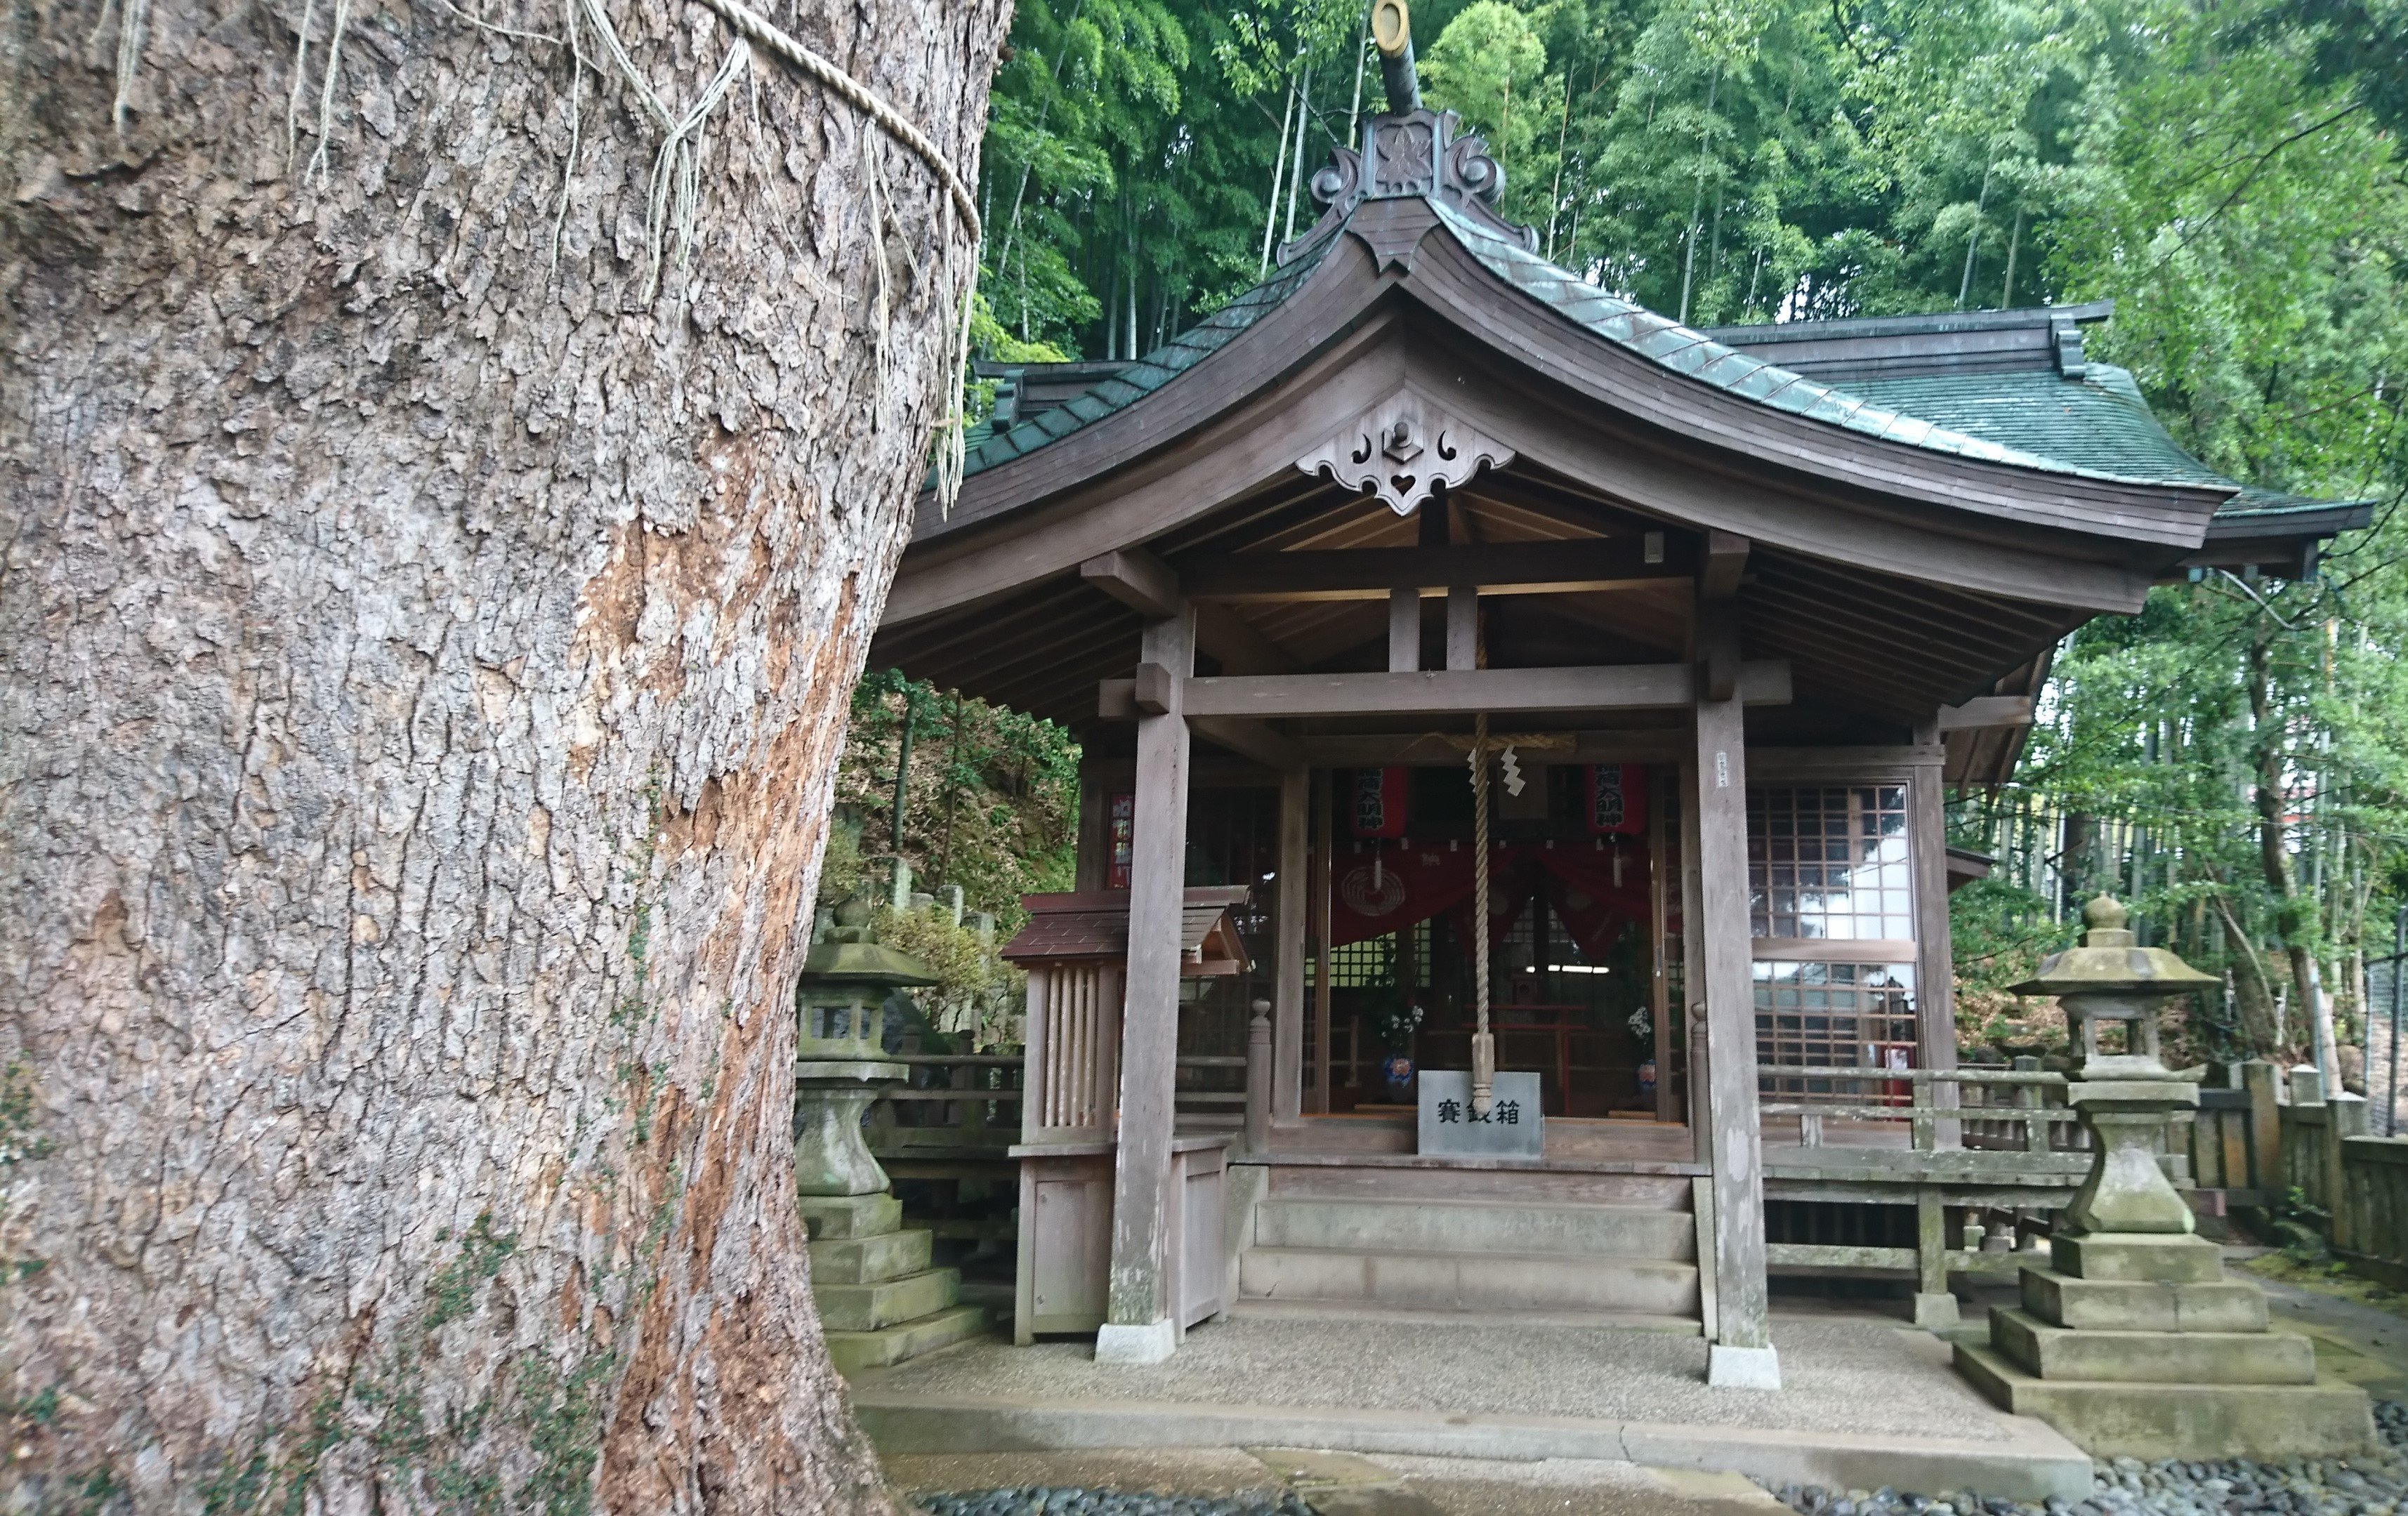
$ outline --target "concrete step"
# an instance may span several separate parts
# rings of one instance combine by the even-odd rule
[[[1654,1259],[1595,1256],[1575,1260],[1557,1254],[1389,1251],[1363,1251],[1260,1246],[1249,1249],[1240,1257],[1240,1294],[1248,1297],[1330,1302],[1376,1302],[1382,1305],[1475,1310],[1600,1310],[1693,1316],[1699,1309],[1698,1273],[1692,1264]]]
[[[825,1336],[831,1359],[839,1373],[851,1375],[863,1370],[892,1366],[984,1333],[990,1317],[982,1307],[962,1304],[924,1316],[870,1331],[826,1331]]]
[[[866,1237],[827,1239],[810,1242],[808,1248],[811,1276],[815,1283],[856,1284],[893,1280],[927,1270],[931,1266],[933,1233],[924,1229],[911,1229]]]
[[[1991,1310],[1992,1345],[1999,1353],[2027,1372],[2047,1380],[2109,1381],[2151,1384],[2268,1385],[2313,1384],[2316,1379],[2313,1344],[2309,1338],[2284,1332],[2164,1332],[2074,1329],[2048,1325],[2023,1310],[2000,1307]]]
[[[959,1270],[951,1267],[931,1269],[896,1280],[866,1283],[816,1283],[812,1291],[824,1327],[830,1331],[869,1332],[953,1308],[957,1302]]]
[[[1326,1197],[1398,1200],[1472,1200],[1519,1204],[1603,1204],[1686,1212],[1691,1209],[1693,1186],[1690,1177],[1650,1173],[1612,1173],[1502,1168],[1490,1170],[1396,1166],[1360,1167],[1274,1163],[1269,1168],[1269,1194],[1276,1198]]]
[[[1392,1305],[1380,1302],[1242,1297],[1232,1306],[1232,1316],[1251,1320],[1346,1321],[1404,1325],[1408,1324],[1586,1328],[1595,1327],[1673,1336],[1698,1337],[1702,1329],[1699,1318],[1621,1310],[1551,1309],[1467,1309]]]
[[[1695,1220],[1690,1214],[1662,1209],[1604,1205],[1520,1204],[1476,1201],[1284,1198],[1274,1196],[1256,1205],[1254,1241],[1257,1246],[1359,1251],[1541,1254],[1584,1259],[1606,1257],[1685,1262],[1695,1256]]]
[[[2257,1459],[2322,1458],[2367,1452],[2379,1446],[2366,1392],[2355,1386],[2334,1382],[2282,1385],[2145,1383],[2045,1380],[2030,1374],[1993,1348],[1959,1342],[1953,1350],[1956,1370],[1996,1405],[2018,1415],[2039,1417],[2098,1458],[2126,1455],[2141,1459],[2217,1460],[2244,1453]]]

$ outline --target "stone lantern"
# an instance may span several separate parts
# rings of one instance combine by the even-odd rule
[[[2166,950],[2139,948],[2121,905],[2102,895],[2086,907],[2083,943],[2050,957],[2015,993],[2058,996],[2080,1056],[2068,1098],[2094,1139],[2091,1166],[2053,1241],[2051,1265],[2020,1269],[2021,1306],[1992,1308],[1988,1344],[1958,1343],[1956,1367],[2002,1409],[2047,1420],[2095,1456],[2188,1459],[2318,1457],[2363,1452],[2374,1443],[2370,1403],[2358,1387],[2317,1381],[2310,1339],[2270,1330],[2266,1296],[2254,1280],[2226,1278],[2219,1249],[2194,1235],[2195,1217],[2158,1163],[2157,1149],[2170,1118],[2199,1107],[2198,1085],[2162,1064],[2156,1013],[2170,997],[2222,985]],[[2113,1023],[2123,1023],[2122,1051],[2107,1051],[2100,1034]]]
[[[886,1001],[896,990],[937,982],[924,961],[872,940],[867,902],[856,899],[837,908],[835,925],[807,957],[796,993],[798,1023],[795,1148],[798,1209],[808,1229],[811,1286],[832,1362],[844,1373],[893,1365],[983,1331],[985,1309],[959,1302],[959,1271],[932,1266],[933,1236],[926,1228],[904,1228],[900,1205],[863,1136],[862,1117],[882,1088],[903,1081],[908,1068],[883,1054],[882,1036]]]
[[[2195,1230],[2195,1216],[2156,1160],[2159,1138],[2174,1113],[2199,1108],[2199,1085],[2164,1066],[2157,1015],[2163,1003],[2177,995],[2222,987],[2218,979],[2193,969],[2167,949],[2138,947],[2123,906],[2103,894],[2085,907],[2083,942],[2045,959],[2037,977],[2013,987],[2014,994],[2057,996],[2065,1010],[2079,1059],[2069,1100],[2093,1136],[2095,1154],[2089,1174],[2066,1215],[2077,1235],[2188,1235]],[[2121,1024],[2123,1051],[2102,1051],[2102,1032]]]
[[[884,1193],[890,1181],[862,1137],[862,1118],[882,1086],[899,1083],[907,1077],[906,1065],[887,1060],[882,1043],[885,1001],[896,990],[936,983],[936,977],[921,959],[870,940],[865,925],[845,922],[853,902],[838,912],[838,926],[808,955],[797,988],[798,1039],[796,1076],[796,1166],[798,1194],[838,1196]]]

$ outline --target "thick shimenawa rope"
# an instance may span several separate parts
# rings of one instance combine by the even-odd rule
[[[963,282],[961,313],[948,356],[953,376],[951,415],[939,442],[935,491],[940,511],[947,514],[960,489],[966,463],[966,422],[961,401],[967,381],[982,226],[971,190],[937,145],[898,111],[832,62],[794,37],[740,0],[703,0],[740,36],[839,95],[923,161],[939,179],[968,234],[970,266]],[[677,120],[652,92],[625,54],[597,0],[582,0],[613,58],[668,136],[655,167],[654,226],[658,225],[664,202],[663,167],[676,168],[681,250],[690,236],[695,169],[690,137],[725,93],[726,83],[742,61],[734,54],[684,122]],[[658,232],[652,232],[655,278],[659,260]]]
[[[923,160],[939,179],[964,221],[973,245],[978,244],[983,233],[972,192],[939,149],[910,121],[832,62],[792,36],[739,0],[703,0],[741,35],[839,94]]]
[[[1486,767],[1488,744],[1487,715],[1477,713],[1469,758],[1474,804],[1475,845],[1474,869],[1475,998],[1476,1031],[1472,1038],[1471,1106],[1475,1117],[1486,1118],[1494,1103],[1495,1049],[1490,1025],[1490,817]]]

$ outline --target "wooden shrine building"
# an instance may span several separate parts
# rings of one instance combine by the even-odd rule
[[[1783,1155],[1815,1151],[1814,1098],[1953,1106],[1958,1086],[1914,1082],[1956,1065],[1946,891],[1943,788],[2006,778],[2057,640],[2094,615],[2136,612],[2152,585],[2215,568],[2297,576],[2364,509],[2245,490],[2180,451],[2122,372],[2084,357],[2097,306],[1691,330],[1554,267],[1492,209],[1501,171],[1449,114],[1419,108],[1409,78],[1312,185],[1323,214],[1265,282],[1140,361],[1010,367],[950,514],[924,498],[871,659],[1066,724],[1084,745],[1078,891],[1125,893],[1126,959],[1113,973],[1119,1066],[1098,1355],[1146,1363],[1175,1349],[1179,1147],[1230,1140],[1230,1245],[1248,1296],[1462,1305],[1469,1270],[1447,1265],[1450,1206],[1559,1204],[1657,1215],[1602,1226],[1570,1270],[1507,1266],[1533,1251],[1498,1222],[1497,1279],[1529,1301],[1687,1318],[1712,1337],[1717,1382],[1777,1383],[1767,1328],[1768,1203],[1838,1193]],[[1473,731],[1486,724],[1490,1023],[1500,1073],[1536,1076],[1544,1151],[1520,1160],[1424,1151],[1420,1083],[1470,1066],[1477,944]],[[1182,1055],[1242,1055],[1255,1001],[1268,1002],[1268,1129],[1247,1139],[1183,1109]],[[1248,887],[1239,972],[1182,976],[1187,886]],[[1984,1159],[2078,1173],[2041,1141]],[[1895,1082],[1782,1076],[1777,1069],[1898,1069]],[[1103,1066],[1051,1026],[1048,1067]],[[1916,1129],[1943,1150],[1971,1123],[1930,1119]]]

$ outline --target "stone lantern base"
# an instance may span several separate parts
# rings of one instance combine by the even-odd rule
[[[845,1195],[801,1195],[797,1202],[810,1234],[809,1250],[812,1294],[822,1320],[832,1362],[841,1374],[891,1366],[983,1333],[988,1322],[984,1308],[959,1303],[959,1270],[931,1266],[933,1234],[925,1229],[903,1229],[900,1202],[889,1193]]]
[[[2054,1267],[2026,1266],[2021,1272],[2022,1306],[1992,1309],[1990,1344],[1956,1346],[1956,1368],[2002,1409],[2044,1419],[2094,1455],[2192,1460],[2337,1456],[2365,1452],[2376,1445],[2369,1396],[2354,1385],[2317,1382],[2312,1341],[2304,1337],[2270,1330],[2266,1295],[2253,1281],[2226,1278],[2216,1245],[2193,1236],[2156,1233],[2062,1235],[2054,1241]]]

